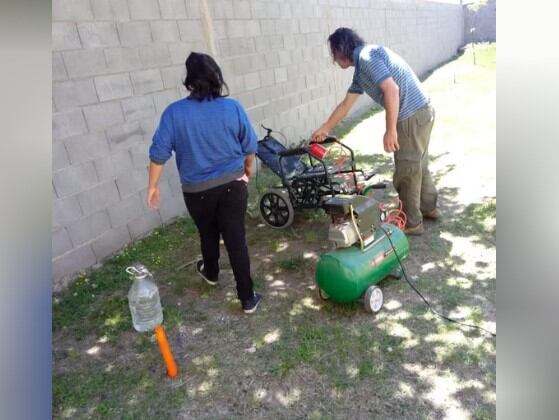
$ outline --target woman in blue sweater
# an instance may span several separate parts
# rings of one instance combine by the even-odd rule
[[[218,65],[209,55],[192,52],[186,60],[186,77],[184,85],[191,95],[169,105],[163,112],[149,150],[150,162],[147,204],[152,208],[158,208],[160,195],[158,185],[164,163],[169,159],[174,151],[186,206],[199,231],[203,259],[197,262],[196,270],[211,285],[218,284],[219,264],[219,241],[222,236],[228,253],[236,282],[237,294],[245,313],[253,313],[262,299],[261,295],[254,293],[247,245],[246,245],[244,220],[248,199],[247,182],[252,170],[257,143],[257,137],[242,106],[236,101],[226,97],[223,91],[228,89]]]

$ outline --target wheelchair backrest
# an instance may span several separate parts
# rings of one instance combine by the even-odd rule
[[[273,137],[268,136],[259,141],[256,154],[260,160],[276,174],[281,177],[280,160],[279,152],[287,150],[286,147]],[[297,174],[304,172],[308,167],[302,160],[300,155],[295,155],[291,156],[286,156],[282,157],[282,163],[285,173],[286,178],[290,178]]]

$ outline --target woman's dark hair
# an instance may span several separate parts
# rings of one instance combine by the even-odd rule
[[[226,83],[224,82],[222,73],[220,68],[213,58],[207,54],[192,52],[187,58],[185,62],[186,70],[186,77],[183,84],[190,93],[190,97],[200,101],[214,98],[227,96],[229,93],[229,89]],[[223,94],[224,88],[228,94]]]
[[[337,29],[329,36],[328,41],[330,45],[330,49],[333,57],[337,55],[350,60],[353,60],[353,50],[356,48],[365,44],[364,40],[353,30],[345,27],[341,27]]]

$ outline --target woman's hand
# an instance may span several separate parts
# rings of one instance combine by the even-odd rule
[[[159,206],[160,195],[160,191],[158,186],[154,187],[152,187],[148,188],[147,201],[149,207],[153,209],[157,209]]]
[[[247,177],[251,176],[253,172],[253,166],[255,158],[255,154],[251,153],[246,156],[244,163],[244,172]]]

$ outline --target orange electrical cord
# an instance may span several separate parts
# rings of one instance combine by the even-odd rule
[[[178,369],[172,354],[169,343],[166,336],[165,331],[162,325],[157,325],[155,328],[155,333],[158,344],[167,370],[167,375],[170,377],[175,377],[178,373]]]
[[[380,203],[380,208],[385,214],[383,222],[392,224],[396,226],[402,230],[405,228],[407,221],[407,217],[403,210],[403,205],[400,199],[395,199],[393,205],[397,202],[397,207],[390,208],[390,206],[384,203]]]

